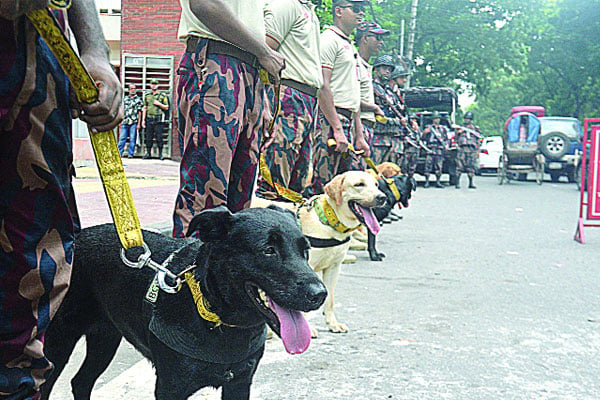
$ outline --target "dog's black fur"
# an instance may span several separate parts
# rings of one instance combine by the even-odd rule
[[[88,399],[95,381],[110,363],[123,337],[153,363],[157,377],[154,396],[160,400],[186,399],[204,386],[222,387],[222,399],[248,399],[253,376],[264,351],[266,322],[278,333],[278,321],[259,311],[253,300],[247,282],[258,285],[278,304],[291,310],[306,311],[317,309],[326,299],[326,288],[307,262],[309,245],[299,229],[293,214],[276,207],[245,210],[232,215],[224,206],[197,214],[190,224],[188,233],[199,229],[201,241],[171,238],[144,230],[144,240],[152,251],[152,259],[161,263],[174,253],[168,268],[176,274],[190,265],[197,265],[194,273],[211,308],[224,322],[239,327],[215,326],[199,316],[190,291],[185,283],[176,295],[160,291],[155,306],[143,299],[155,275],[149,267],[139,270],[126,267],[120,260],[118,239],[113,225],[107,224],[84,229],[75,242],[75,261],[70,289],[50,326],[46,336],[45,348],[48,358],[55,363],[56,371],[42,389],[43,399],[47,398],[78,340],[85,335],[87,351],[85,362],[71,382],[75,399]],[[133,249],[127,252],[129,259],[136,259],[140,252]]]
[[[389,215],[395,205],[398,204],[402,207],[407,207],[413,191],[415,191],[417,185],[414,178],[403,175],[397,175],[392,178],[401,195],[399,202],[396,199],[386,180],[380,179],[378,180],[379,188],[386,196],[386,202],[383,206],[372,209],[378,221],[380,222]],[[376,246],[376,235],[373,235],[369,230],[368,235],[368,248],[369,256],[372,261],[381,261],[386,255],[377,251]]]

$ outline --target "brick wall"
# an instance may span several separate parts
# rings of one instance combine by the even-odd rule
[[[177,71],[177,65],[185,49],[183,44],[178,41],[177,34],[181,10],[178,0],[166,0],[159,2],[148,0],[122,0],[121,5],[122,14],[121,25],[121,55],[127,53],[153,55],[165,55],[174,56],[173,72]],[[173,104],[172,158],[179,161],[181,157],[177,137],[177,109],[174,98]],[[173,78],[175,86],[177,79],[176,74]]]

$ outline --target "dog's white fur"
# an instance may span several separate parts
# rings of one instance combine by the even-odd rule
[[[334,177],[324,188],[325,193],[319,196],[318,202],[323,196],[335,212],[338,218],[346,227],[353,228],[361,224],[350,208],[348,202],[355,201],[365,207],[375,207],[377,203],[377,196],[383,194],[378,189],[376,180],[370,174],[360,171],[350,171]],[[309,263],[315,272],[322,274],[323,281],[327,288],[328,294],[324,307],[324,312],[326,324],[329,330],[333,332],[347,332],[348,328],[345,324],[338,322],[334,313],[334,300],[336,287],[342,263],[351,243],[347,243],[333,247],[325,248],[311,248],[309,252]],[[319,218],[314,209],[305,206],[300,208],[298,214],[302,230],[305,235],[325,239],[336,239],[342,241],[352,234],[352,232],[342,233],[320,222]],[[316,330],[311,328],[313,337],[317,336]]]

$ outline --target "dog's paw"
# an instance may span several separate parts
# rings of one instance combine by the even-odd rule
[[[328,327],[331,332],[336,333],[346,333],[350,330],[348,328],[345,324],[337,322],[335,323],[328,324]]]
[[[311,334],[311,338],[318,338],[318,333],[316,329],[312,327],[310,328]]]

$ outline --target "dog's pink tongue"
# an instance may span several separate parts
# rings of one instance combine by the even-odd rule
[[[271,309],[277,314],[280,324],[280,335],[287,352],[291,354],[301,354],[309,347],[311,336],[309,324],[304,317],[301,312],[289,310],[279,306],[279,305],[269,298],[269,302]]]
[[[371,208],[368,208],[358,205],[362,213],[365,223],[365,224],[372,234],[377,234],[380,230],[380,226]]]

